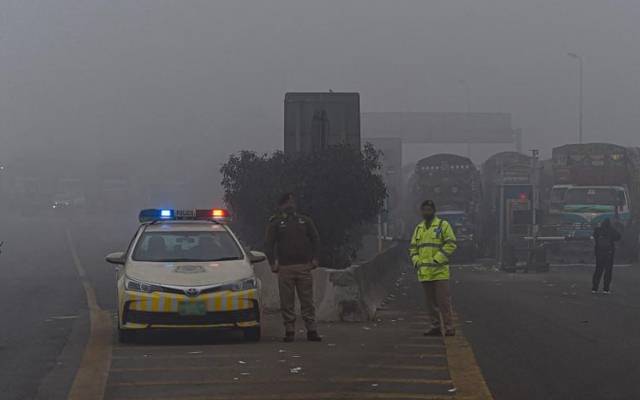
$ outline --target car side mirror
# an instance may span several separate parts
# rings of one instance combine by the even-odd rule
[[[105,260],[109,263],[119,265],[124,265],[125,263],[124,252],[116,252],[108,254],[105,258]]]
[[[257,251],[250,251],[249,254],[249,259],[252,264],[255,264],[260,263],[266,261],[267,258],[265,254],[261,252]]]

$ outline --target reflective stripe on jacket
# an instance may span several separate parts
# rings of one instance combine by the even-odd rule
[[[414,231],[409,249],[409,253],[413,266],[415,267],[420,281],[448,280],[450,276],[449,269],[449,260],[456,248],[456,238],[452,228],[448,222],[437,217],[434,218],[429,226],[423,221],[417,225]]]

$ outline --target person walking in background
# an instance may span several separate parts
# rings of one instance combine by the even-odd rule
[[[298,213],[295,197],[292,193],[285,193],[278,202],[279,212],[270,219],[266,235],[266,253],[270,265],[273,272],[278,274],[278,281],[281,311],[285,329],[284,342],[293,342],[295,338],[295,296],[296,290],[301,306],[301,312],[307,331],[307,340],[318,342],[322,340],[317,331],[315,316],[315,307],[313,303],[313,277],[311,271],[319,266],[319,253],[320,245],[319,234],[313,221],[308,217]]]
[[[596,265],[592,280],[592,293],[597,293],[599,289],[601,279],[604,271],[604,283],[603,288],[605,294],[610,294],[610,286],[612,279],[612,273],[615,251],[615,242],[619,241],[621,237],[620,233],[612,227],[610,219],[606,218],[594,231],[593,236],[595,240],[595,249]]]
[[[436,207],[433,201],[427,200],[421,204],[421,212],[424,219],[415,228],[410,244],[409,253],[413,265],[425,292],[427,312],[429,316],[430,328],[424,335],[429,336],[442,336],[442,325],[444,325],[444,335],[449,336],[455,336],[455,331],[452,320],[452,311],[449,284],[450,273],[449,268],[449,259],[457,248],[456,239],[453,229],[447,221],[441,219],[436,216]],[[442,314],[442,322],[439,318]]]

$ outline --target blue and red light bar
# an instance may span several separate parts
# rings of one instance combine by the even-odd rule
[[[177,210],[171,209],[145,209],[140,211],[139,216],[140,223],[167,220],[206,220],[215,221],[221,223],[227,223],[230,219],[230,214],[228,210],[216,208],[214,209]]]

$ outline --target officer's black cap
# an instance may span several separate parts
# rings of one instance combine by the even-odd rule
[[[428,199],[423,202],[422,201],[421,208],[423,208],[427,206],[431,208],[435,211],[436,209],[435,203],[432,200]]]

